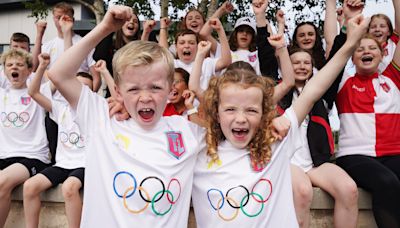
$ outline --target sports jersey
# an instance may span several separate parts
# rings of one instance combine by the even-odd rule
[[[0,159],[15,157],[24,157],[33,159],[37,159],[45,163],[50,163],[50,157],[45,128],[45,110],[32,99],[28,94],[28,89],[0,88],[0,116],[1,120],[0,129]],[[51,92],[49,86],[42,86],[40,90],[43,95],[50,96]]]
[[[358,154],[376,157],[383,156],[400,155],[400,104],[399,100],[400,94],[400,74],[398,69],[392,62],[382,74],[378,73],[367,76],[357,74],[353,75],[344,74],[342,79],[339,85],[339,89],[336,98],[336,102],[341,123],[339,142],[339,149],[336,155],[338,157],[347,155]]]
[[[50,63],[48,66],[49,69],[59,57],[64,53],[64,40],[58,37],[58,36],[53,39],[44,43],[42,46],[42,53],[48,53],[50,56]],[[94,65],[96,63],[95,62],[92,57],[92,56],[94,52],[94,48],[88,55],[82,63],[78,71],[76,72],[84,72],[89,73],[90,67]],[[74,44],[78,42],[82,37],[76,34],[72,37],[72,43]]]
[[[56,155],[56,166],[66,169],[72,169],[84,167],[85,159],[85,138],[80,134],[80,130],[78,125],[76,122],[75,113],[71,110],[70,106],[65,99],[63,101],[51,99],[52,107],[52,111],[50,114],[50,118],[54,120],[58,125],[58,135]]]
[[[227,139],[218,145],[218,153],[221,163],[209,165],[209,157],[204,153],[200,154],[197,161],[194,176],[194,182],[192,198],[198,228],[211,227],[252,227],[256,228],[263,227],[298,227],[293,201],[290,167],[290,159],[296,149],[300,147],[301,143],[298,138],[298,123],[297,118],[292,108],[290,108],[285,112],[285,116],[291,121],[291,126],[287,136],[281,141],[276,142],[271,145],[272,155],[270,162],[263,168],[259,167],[255,168],[251,166],[249,151],[245,149],[236,149]]]
[[[261,75],[259,62],[258,58],[258,54],[257,50],[252,52],[251,52],[248,50],[239,50],[235,51],[231,51],[232,62],[243,61],[248,63],[252,66],[255,71],[257,75]]]
[[[147,227],[187,227],[193,177],[193,171],[197,155],[205,146],[203,129],[191,123],[181,116],[162,117],[150,131],[142,128],[132,119],[119,122],[114,118],[110,119],[107,101],[91,91],[84,85],[77,108],[77,122],[85,139],[87,144],[84,197],[81,227],[130,227],[134,226]]]

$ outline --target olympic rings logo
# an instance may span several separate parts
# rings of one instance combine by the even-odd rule
[[[85,147],[84,143],[84,139],[83,136],[78,133],[73,131],[68,133],[63,131],[61,131],[60,134],[60,142],[65,146],[69,148],[73,147],[74,146],[77,148],[81,148]]]
[[[0,114],[0,118],[2,123],[4,127],[21,127],[28,123],[30,116],[28,112],[22,112],[18,114],[17,112],[11,112],[9,113],[3,112]]]
[[[271,181],[265,178],[260,178],[254,185],[250,192],[244,185],[239,185],[228,189],[225,196],[221,190],[214,188],[209,189],[207,192],[207,197],[211,207],[216,211],[221,219],[225,221],[232,221],[237,217],[239,213],[239,208],[242,212],[242,213],[248,217],[256,217],[262,213],[264,206],[270,198],[272,194],[273,187]],[[226,206],[230,206],[232,215],[228,216],[223,215],[222,210]],[[249,205],[249,208],[253,209],[252,213],[248,211],[245,207]],[[259,209],[255,211],[256,206],[253,204],[259,204]],[[262,186],[262,182],[265,182],[265,186]],[[234,195],[236,196],[229,196]]]
[[[120,171],[114,175],[113,182],[113,190],[117,197],[122,198],[124,207],[127,211],[133,214],[139,214],[143,212],[151,205],[151,209],[154,214],[158,216],[163,216],[170,212],[173,205],[177,202],[180,197],[181,193],[181,185],[178,179],[172,178],[169,182],[166,189],[164,182],[159,178],[155,176],[149,176],[143,179],[138,187],[137,180],[133,174],[129,172],[125,171]],[[139,209],[132,209],[128,204],[128,200],[131,196],[132,198],[137,191],[140,194],[136,194],[144,201],[144,206]],[[132,181],[132,184],[123,191],[118,191],[117,187],[121,184],[117,184],[124,181],[117,181],[122,178],[124,178],[120,176],[124,176],[128,178]],[[165,205],[164,211],[159,210],[161,209],[156,209],[156,203]],[[161,187],[160,190],[158,190],[150,193],[148,189],[155,189],[157,185]],[[151,184],[144,184],[148,182]],[[159,208],[163,206],[158,206]]]

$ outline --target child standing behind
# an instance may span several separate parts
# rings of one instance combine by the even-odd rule
[[[29,93],[33,99],[50,113],[50,117],[58,124],[58,144],[56,154],[56,164],[43,170],[43,171],[27,180],[24,185],[23,195],[24,197],[24,209],[27,228],[37,228],[39,224],[40,206],[41,208],[40,194],[51,187],[54,187],[63,182],[62,191],[65,201],[66,213],[69,227],[79,227],[82,208],[82,200],[79,192],[82,187],[84,182],[85,144],[85,140],[80,133],[79,127],[75,121],[74,115],[67,102],[63,100],[45,97],[40,91],[40,83],[45,70],[50,62],[50,56],[43,53],[39,55],[39,65],[36,74],[29,87]],[[90,87],[92,89],[93,85],[91,80],[82,76],[78,76],[78,80]]]
[[[15,187],[42,170],[50,163],[48,143],[46,136],[45,125],[45,110],[32,100],[28,93],[26,81],[31,72],[32,66],[32,58],[28,53],[22,50],[12,49],[2,54],[1,62],[4,67],[4,72],[11,84],[8,89],[0,88],[0,113],[1,118],[0,129],[0,219],[0,227],[4,226],[9,211],[11,199],[11,192]],[[50,95],[50,89],[43,88],[41,92]]]
[[[172,56],[168,50],[153,42],[133,41],[121,48],[115,55],[113,61],[117,100],[123,102],[131,117],[125,121],[119,122],[114,118],[110,118],[108,105],[105,99],[92,92],[75,78],[75,73],[81,62],[94,46],[110,33],[120,28],[132,15],[132,9],[124,6],[112,6],[108,11],[103,20],[79,42],[67,50],[49,71],[49,77],[77,114],[76,120],[87,143],[84,198],[81,227],[130,227],[136,224],[146,227],[186,227],[190,204],[194,165],[198,152],[204,149],[204,131],[181,116],[161,117],[166,105],[172,82],[174,69]]]

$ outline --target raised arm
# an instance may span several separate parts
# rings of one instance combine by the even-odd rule
[[[323,95],[333,82],[346,63],[349,58],[353,53],[363,35],[367,30],[369,23],[370,19],[364,19],[362,15],[358,15],[350,20],[347,25],[347,30],[348,34],[347,39],[345,43],[333,57],[317,74],[317,75],[311,78],[304,88],[298,99],[294,102],[293,107],[297,117],[299,125],[303,121],[305,117],[309,112],[316,101]]]
[[[94,66],[94,68],[101,76],[105,81],[110,92],[111,96],[111,97],[116,98],[115,84],[114,80],[112,76],[108,70],[106,66],[106,62],[103,60],[98,60]]]
[[[229,44],[225,31],[219,19],[215,18],[209,20],[209,22],[211,26],[217,33],[218,34],[221,46],[221,55],[218,59],[216,63],[215,70],[217,72],[222,70],[231,64],[232,60],[231,55]]]
[[[200,103],[203,101],[203,91],[200,86],[200,79],[202,72],[202,67],[204,60],[206,57],[211,48],[211,42],[209,41],[200,41],[198,45],[198,47],[195,59],[193,65],[192,72],[190,73],[189,82],[188,84],[189,90],[193,91],[198,99],[199,99]]]
[[[75,109],[79,101],[82,85],[77,79],[75,74],[81,63],[95,46],[105,37],[112,32],[122,27],[123,23],[131,18],[133,13],[132,8],[124,6],[112,6],[107,12],[101,23],[99,24],[76,44],[74,45],[61,55],[59,59],[57,60],[49,71],[49,77],[59,91],[66,99],[70,103],[71,107]]]
[[[337,28],[336,4],[336,0],[326,0],[325,18],[324,23],[324,36],[326,43],[326,54],[325,58],[328,58],[331,49],[335,38],[338,33]]]
[[[168,39],[168,29],[171,23],[169,19],[166,17],[160,19],[160,26],[159,41],[159,45],[163,47],[168,49],[169,48]]]
[[[283,10],[279,9],[279,11],[278,9],[276,13],[276,17],[278,28],[278,29],[277,33],[280,34],[284,34],[285,32],[285,15]]]
[[[73,29],[73,19],[67,15],[64,15],[60,18],[59,23],[63,34],[64,46],[64,51],[71,47],[73,45],[72,40],[73,32],[72,27]]]
[[[217,45],[217,40],[211,35],[212,31],[212,28],[208,20],[203,26],[199,33],[199,34],[202,39],[210,41],[212,46],[211,47],[211,51],[212,53],[216,53]],[[210,18],[210,19],[214,18],[218,18],[219,19],[225,15],[229,14],[230,13],[234,10],[234,7],[231,2],[227,1],[225,1],[214,13]]]
[[[148,20],[144,22],[142,35],[141,38],[142,41],[148,41],[149,39],[150,34],[154,28],[156,24],[157,23],[153,20]]]
[[[42,79],[45,71],[50,62],[50,56],[46,53],[41,53],[38,57],[39,64],[37,68],[36,73],[28,87],[28,94],[41,106],[47,111],[50,112],[52,111],[52,107],[51,100],[42,94],[41,95],[40,88]]]
[[[36,23],[36,34],[34,46],[32,51],[32,55],[33,71],[35,72],[39,64],[38,56],[41,54],[41,49],[43,37],[45,31],[47,26],[47,22],[45,21],[39,21],[37,22]]]
[[[273,102],[275,104],[279,102],[293,87],[295,85],[294,72],[293,68],[286,45],[284,37],[284,34],[277,34],[269,37],[268,40],[271,45],[275,48],[276,55],[279,60],[281,68],[282,76],[282,81],[276,85],[274,89]]]
[[[397,0],[392,0],[393,5],[394,9],[395,23],[394,30],[398,35],[400,32],[400,2]]]

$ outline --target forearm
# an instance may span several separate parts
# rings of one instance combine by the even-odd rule
[[[67,33],[63,34],[64,46],[64,51],[65,51],[71,47],[72,47],[73,44],[72,39],[72,31],[70,32],[65,32]]]
[[[38,56],[41,54],[41,50],[42,44],[43,34],[37,34],[35,39],[35,43],[32,52],[32,58],[33,72],[36,72],[37,68],[38,68],[39,64]]]
[[[93,82],[93,91],[96,92],[100,89],[101,85],[101,77],[99,73],[94,69],[94,66],[92,66],[91,68],[90,66],[90,71],[92,76]]]
[[[28,87],[28,94],[41,106],[47,111],[50,112],[52,111],[52,107],[50,99],[44,96],[40,91],[41,81],[43,77],[43,75],[46,69],[46,66],[39,66],[37,69],[36,73]]]
[[[326,43],[326,54],[329,55],[329,51],[330,51],[334,41],[335,37],[338,34],[337,27],[336,4],[336,0],[327,0],[326,3],[325,19],[324,24],[324,35]],[[329,56],[325,56],[326,58]]]
[[[400,20],[400,2],[397,0],[393,0],[392,3],[393,3],[395,18],[395,23],[394,30],[395,30],[397,34],[399,34]]]
[[[106,71],[102,72],[101,75],[104,79],[106,82],[106,83],[111,95],[111,97],[116,98],[115,83],[113,78],[107,69]]]
[[[227,37],[225,33],[224,29],[217,30],[220,41],[221,47],[221,56],[217,62],[216,71],[219,71],[225,68],[229,65],[230,65],[232,61],[231,56],[229,44]]]
[[[165,48],[169,48],[168,41],[168,30],[165,26],[165,28],[160,28],[159,40],[159,44],[160,46]]]
[[[188,85],[189,89],[195,93],[196,97],[202,97],[202,93],[203,93],[202,89],[200,87],[200,79],[201,75],[202,67],[205,57],[198,54],[197,54],[194,61],[192,71],[190,74],[189,81]]]
[[[278,58],[281,66],[282,80],[275,88],[274,96],[273,97],[274,103],[278,103],[287,92],[295,85],[294,72],[292,64],[286,46],[283,47],[278,49],[277,48],[276,53]]]
[[[270,77],[276,81],[278,81],[278,63],[275,55],[275,51],[274,49],[268,41],[269,34],[267,30],[266,26],[262,27],[257,27],[257,32],[256,41],[258,53],[258,57],[260,64],[260,70],[262,75]]]
[[[148,41],[149,40],[150,32],[144,31],[143,32],[141,36],[141,40],[144,41]]]

